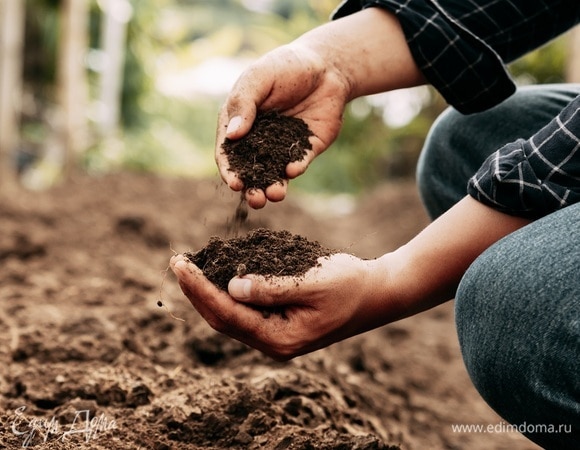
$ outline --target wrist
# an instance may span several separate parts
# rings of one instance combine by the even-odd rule
[[[348,94],[347,101],[361,96],[424,84],[426,79],[416,65],[397,17],[392,13],[378,7],[372,7],[323,25],[303,35],[294,42],[299,45],[305,45],[313,51],[344,80]]]
[[[454,298],[459,284],[466,270],[479,255],[501,238],[527,224],[528,220],[503,214],[478,202],[471,197],[467,196],[429,225],[413,239],[392,253],[393,263],[392,276],[396,279],[395,290],[407,312],[413,314],[430,308]]]
[[[452,298],[453,294],[449,289],[449,285],[436,280],[437,275],[430,276],[430,269],[421,258],[421,254],[416,252],[412,245],[407,244],[368,263],[371,274],[369,278],[369,285],[372,292],[369,296],[367,302],[374,305],[371,309],[380,326],[411,316],[440,304]]]
[[[401,295],[402,290],[402,280],[399,274],[401,271],[395,253],[388,253],[378,258],[364,261],[366,273],[364,290],[363,291],[363,298],[360,303],[361,307],[360,314],[365,317],[360,321],[366,324],[366,330],[376,328],[408,316],[406,301],[405,296]]]

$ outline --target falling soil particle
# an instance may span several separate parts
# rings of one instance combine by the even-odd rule
[[[247,222],[249,213],[248,209],[248,205],[245,198],[243,190],[241,193],[239,202],[232,217],[227,220],[225,228],[227,236],[238,236],[239,231],[243,228],[244,224]]]
[[[314,135],[305,122],[301,119],[280,114],[274,110],[265,112],[259,112],[249,133],[240,139],[234,140],[226,138],[222,147],[228,158],[229,170],[236,172],[244,185],[244,191],[255,188],[264,190],[269,186],[286,178],[286,167],[288,163],[302,160],[306,154],[306,151],[312,148],[308,138]]]

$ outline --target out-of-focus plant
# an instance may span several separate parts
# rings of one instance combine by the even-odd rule
[[[217,174],[213,158],[216,116],[226,93],[187,92],[191,85],[184,84],[182,95],[166,96],[159,90],[159,81],[168,74],[184,73],[212,60],[251,60],[326,21],[338,1],[334,0],[202,0],[131,0],[134,16],[129,24],[122,96],[122,130],[115,139],[95,143],[82,159],[88,170],[132,169],[183,175],[204,176]],[[382,180],[402,176],[413,176],[415,164],[424,138],[432,122],[445,106],[438,94],[431,90],[420,111],[406,125],[394,127],[385,122],[383,108],[362,98],[347,106],[342,133],[329,150],[314,161],[305,175],[292,182],[292,186],[310,191],[359,192]],[[44,105],[53,101],[58,23],[57,9],[60,0],[27,0],[27,34],[25,68],[25,81],[35,116],[26,122],[23,131],[36,144],[44,138]],[[560,82],[563,78],[566,49],[565,40],[559,39],[509,66],[518,83]],[[91,0],[91,48],[98,47],[100,18],[97,0]],[[90,72],[93,94],[98,73]]]
[[[516,61],[509,66],[510,71],[519,84],[536,84],[561,83],[565,81],[565,72],[566,60],[568,56],[568,43],[565,37],[561,37],[525,56]]]

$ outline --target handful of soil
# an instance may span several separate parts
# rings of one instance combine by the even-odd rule
[[[206,277],[221,290],[226,291],[230,280],[236,275],[241,276],[248,273],[270,276],[300,276],[318,264],[318,258],[331,255],[334,251],[326,248],[318,243],[286,231],[274,231],[260,227],[243,237],[224,238],[213,236],[204,248],[194,253],[188,252],[183,255],[200,268]],[[259,112],[249,133],[238,140],[226,139],[222,145],[230,166],[229,170],[236,171],[244,185],[244,191],[253,188],[265,189],[272,184],[286,178],[285,169],[288,163],[303,159],[307,149],[311,149],[309,138],[313,134],[304,121],[300,119],[282,115],[275,111]],[[246,220],[247,213],[243,196],[234,218],[236,226]],[[264,311],[265,316],[272,312],[284,315],[283,311]]]
[[[231,278],[249,273],[267,276],[303,276],[309,269],[318,265],[318,258],[328,256],[336,252],[322,246],[318,242],[309,240],[299,235],[294,235],[288,231],[275,231],[263,228],[259,228],[252,231],[243,237],[236,237],[226,240],[219,237],[212,237],[204,248],[194,253],[187,252],[183,255],[200,268],[206,277],[214,284],[225,291]]]
[[[287,177],[285,169],[288,163],[302,160],[306,154],[306,150],[313,149],[308,138],[314,135],[302,119],[282,115],[273,110],[264,112],[259,112],[250,131],[243,137],[237,140],[225,139],[222,148],[227,156],[229,164],[229,170],[236,172],[244,185],[244,190],[255,188],[264,190],[273,183],[280,182]]]

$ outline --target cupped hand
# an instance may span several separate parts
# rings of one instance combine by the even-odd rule
[[[310,269],[303,277],[278,277],[268,278],[250,274],[234,278],[229,282],[228,292],[222,291],[208,280],[199,268],[182,255],[172,257],[170,264],[179,281],[180,287],[195,308],[211,327],[265,353],[276,360],[286,360],[327,346],[333,343],[384,324],[390,319],[393,302],[387,299],[388,274],[373,261],[366,261],[347,254],[335,254],[329,257],[319,259],[320,266]]]
[[[303,160],[290,163],[286,168],[286,179],[281,183],[274,184],[265,189],[248,189],[245,196],[249,206],[256,209],[261,208],[269,201],[280,201],[285,198],[289,179],[295,178],[305,172],[311,161],[330,146],[340,131],[344,110],[349,94],[349,86],[345,77],[328,61],[305,45],[300,45],[295,43],[280,47],[265,55],[250,66],[240,77],[235,84],[219,114],[217,130],[215,156],[221,177],[233,190],[239,191],[245,188],[235,172],[230,170],[228,160],[221,146],[226,138],[239,139],[248,133],[255,119],[258,110],[269,110],[274,109],[285,115],[293,116],[304,120],[314,135],[310,139],[312,147]]]

